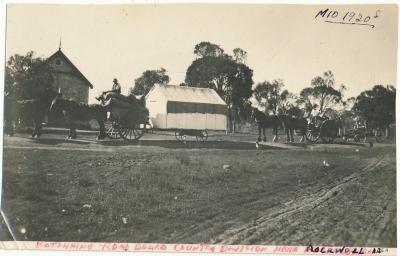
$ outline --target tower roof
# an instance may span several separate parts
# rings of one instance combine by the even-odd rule
[[[80,71],[69,59],[61,50],[61,48],[57,51],[47,59],[47,61],[51,61],[57,58],[62,59],[70,66],[75,74],[79,77],[92,89],[93,89],[93,85],[90,82]]]

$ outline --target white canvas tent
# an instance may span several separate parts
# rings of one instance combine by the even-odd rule
[[[160,85],[156,84],[146,96],[146,106],[149,111],[150,120],[154,128],[161,129],[175,129],[214,130],[226,130],[227,126],[227,107],[225,103],[213,89],[182,86],[166,85]]]

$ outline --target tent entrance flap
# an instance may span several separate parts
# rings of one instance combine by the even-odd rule
[[[215,114],[219,114],[226,115],[227,113],[227,108],[225,105],[217,104],[204,103],[188,102],[168,101],[167,104],[167,113],[190,113]]]

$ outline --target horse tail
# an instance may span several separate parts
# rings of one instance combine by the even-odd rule
[[[285,130],[285,124],[284,120],[280,120],[279,123],[279,128],[283,130],[284,128]]]

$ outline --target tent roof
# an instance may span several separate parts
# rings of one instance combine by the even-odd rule
[[[156,84],[150,91],[147,96],[151,95],[152,91],[158,90],[164,97],[167,101],[186,102],[203,103],[214,104],[227,105],[216,92],[214,89],[183,86],[168,85],[164,85]]]

